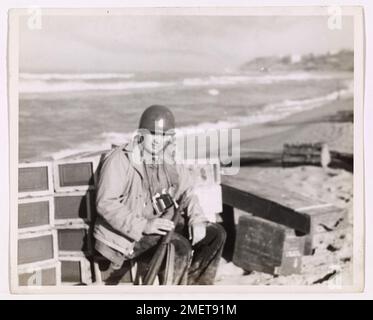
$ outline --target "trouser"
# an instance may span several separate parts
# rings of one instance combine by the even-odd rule
[[[206,235],[204,239],[192,247],[190,241],[186,239],[187,235],[184,231],[177,230],[172,235],[171,243],[174,247],[175,254],[173,263],[174,265],[172,279],[172,285],[213,285],[226,237],[225,230],[219,224],[209,223],[206,228]],[[141,284],[141,281],[149,269],[149,264],[156,250],[161,237],[157,235],[147,235],[135,244],[132,260],[137,262],[137,273],[138,277],[136,283]],[[113,278],[124,273],[123,269],[128,268],[128,261],[125,261],[120,269],[113,271],[112,275],[105,284],[113,284]],[[165,260],[158,275],[161,284],[165,278]]]

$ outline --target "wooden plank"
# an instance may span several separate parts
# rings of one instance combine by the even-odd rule
[[[228,205],[253,214],[264,219],[275,222],[296,230],[305,234],[309,233],[311,229],[311,220],[309,215],[298,212],[288,207],[269,199],[273,199],[269,196],[257,195],[259,192],[252,193],[224,184],[222,186],[223,203]]]
[[[261,198],[268,199],[272,201],[285,207],[288,207],[293,209],[298,208],[312,206],[316,204],[322,204],[323,202],[319,201],[315,204],[315,200],[305,196],[296,192],[292,192],[283,188],[283,186],[275,183],[264,183],[257,178],[251,177],[251,172],[245,168],[241,168],[238,175],[230,176],[224,176],[222,179],[222,184],[238,189],[257,196]]]

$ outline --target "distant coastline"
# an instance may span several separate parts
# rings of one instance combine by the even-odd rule
[[[337,52],[329,52],[325,54],[311,54],[299,55],[297,54],[281,56],[281,57],[276,56],[260,57],[253,59],[243,64],[240,68],[241,71],[251,71],[272,72],[285,71],[289,72],[300,71],[319,71],[328,72],[336,71],[341,72],[346,71],[351,73],[354,69],[354,53],[350,50],[341,50]]]

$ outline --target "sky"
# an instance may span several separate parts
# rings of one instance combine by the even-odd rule
[[[244,63],[256,57],[261,56],[313,53],[316,54],[353,48],[353,18],[343,17],[341,30],[329,30],[326,17],[315,16],[311,17],[269,16],[256,17],[250,16],[119,16],[65,16],[57,16],[42,16],[42,26],[40,30],[32,30],[27,27],[27,17],[20,20],[20,72],[198,72],[222,72],[236,69]]]

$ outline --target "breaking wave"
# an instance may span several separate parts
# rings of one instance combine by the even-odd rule
[[[204,133],[208,130],[215,130],[235,128],[276,121],[278,121],[298,112],[305,111],[320,107],[329,102],[341,99],[346,99],[353,96],[353,83],[351,80],[345,89],[332,92],[326,95],[310,99],[294,100],[286,100],[276,103],[267,104],[255,112],[251,111],[249,116],[237,116],[214,122],[204,122],[194,125],[182,127],[177,129],[177,135],[182,135]],[[85,143],[68,149],[62,150],[51,155],[55,159],[59,159],[76,154],[84,152],[94,152],[96,151],[110,149],[112,144],[121,144],[130,140],[133,136],[134,132],[103,132],[96,143]]]
[[[119,79],[129,79],[134,77],[134,73],[20,73],[20,80],[41,80],[45,81],[58,80],[96,80]]]
[[[150,89],[168,87],[175,87],[180,88],[214,86],[216,91],[208,94],[214,95],[217,91],[218,86],[224,86],[244,84],[271,84],[284,81],[298,81],[319,80],[344,78],[347,76],[343,73],[335,74],[327,74],[300,72],[299,73],[281,74],[231,75],[225,75],[209,76],[179,79],[155,80],[134,80],[136,74],[128,73],[103,73],[75,74],[66,74],[54,73],[42,74],[20,73],[19,91],[22,93],[48,93],[86,91],[116,91],[120,90],[125,91],[143,89]]]
[[[185,86],[200,86],[223,85],[233,85],[243,83],[270,84],[283,81],[299,81],[320,80],[335,79],[340,78],[344,78],[346,75],[342,73],[334,74],[308,73],[309,72],[298,72],[300,73],[277,74],[238,75],[220,76],[198,77],[184,79],[181,83]]]
[[[98,91],[119,90],[140,89],[144,89],[157,88],[170,86],[173,84],[168,82],[144,81],[125,81],[102,83],[87,82],[81,81],[76,81],[48,83],[43,81],[32,81],[32,83],[20,83],[19,88],[20,92],[25,93],[50,93],[65,92],[88,91]]]

